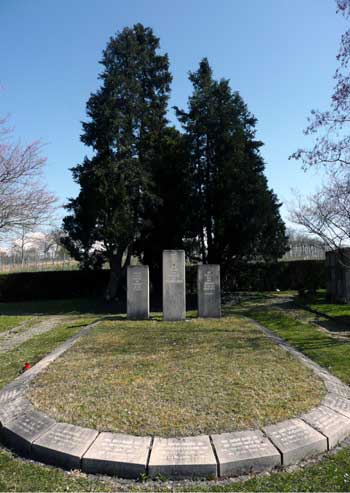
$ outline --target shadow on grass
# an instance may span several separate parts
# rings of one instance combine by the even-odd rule
[[[91,298],[78,298],[74,299],[49,300],[35,301],[28,301],[18,302],[0,303],[0,315],[35,315],[39,316],[58,315],[89,315],[87,314],[100,315],[108,314],[115,315],[122,315],[122,310],[120,304],[114,303],[108,303],[102,299]]]

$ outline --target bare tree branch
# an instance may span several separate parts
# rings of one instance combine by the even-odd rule
[[[46,161],[41,155],[42,145],[37,141],[25,146],[11,142],[11,129],[6,127],[7,118],[2,118],[0,124],[0,234],[17,229],[31,230],[38,225],[44,224],[50,220],[56,208],[56,197],[46,189],[42,182],[42,174]]]

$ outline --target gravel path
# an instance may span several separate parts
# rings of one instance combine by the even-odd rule
[[[56,327],[65,320],[69,320],[64,316],[50,316],[41,321],[38,320],[38,323],[29,326],[27,330],[23,330],[25,326],[25,323],[20,324],[20,325],[0,334],[0,353],[6,352],[13,349],[35,336],[48,332]]]

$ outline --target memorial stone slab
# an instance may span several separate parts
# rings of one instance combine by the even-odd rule
[[[345,416],[349,418],[350,418],[350,400],[343,398],[336,394],[327,394],[321,404],[328,407]]]
[[[347,399],[350,399],[350,388],[344,384],[336,382],[331,379],[324,379],[324,381],[326,388],[329,393],[336,394],[341,397],[343,397]]]
[[[206,264],[204,265],[198,265],[197,276],[198,313],[199,317],[206,317],[219,318],[221,315],[221,298],[220,275],[220,265]]]
[[[4,426],[10,421],[16,418],[20,415],[25,413],[27,409],[32,408],[31,403],[26,399],[22,397],[13,400],[0,403],[0,426]]]
[[[67,469],[80,469],[81,459],[98,435],[97,431],[68,424],[62,423],[58,423],[32,443],[32,452],[35,459],[46,463],[60,466]]]
[[[275,425],[271,425],[264,428],[264,431],[268,437],[279,450],[282,454],[282,465],[288,465],[297,463],[302,460],[327,450],[327,438],[300,419],[296,418],[279,423]]]
[[[251,431],[247,431],[218,434],[211,436],[218,459],[219,463],[219,476],[237,475],[268,470],[281,465],[281,454],[263,434],[260,430],[255,430]]]
[[[0,392],[0,403],[2,403],[8,401],[13,400],[23,395],[23,390],[22,386],[13,386],[8,389],[4,389],[4,390]]]
[[[150,457],[148,470],[151,477],[154,477],[159,474],[163,475],[169,478],[174,478],[178,479],[182,478],[201,477],[217,477],[217,465],[214,453],[208,436],[202,435],[201,436],[177,438],[155,438]]]
[[[32,443],[53,426],[57,422],[44,414],[33,409],[31,409],[20,415],[15,419],[10,421],[2,428],[1,433],[5,444],[10,448],[22,455],[30,456]]]
[[[301,416],[302,419],[326,436],[328,440],[328,448],[330,449],[334,447],[337,443],[341,441],[350,434],[350,419],[325,406],[320,406]]]
[[[171,321],[184,320],[186,316],[186,295],[185,272],[185,252],[182,250],[163,250],[163,316],[164,320]]]
[[[125,478],[138,478],[141,474],[146,472],[146,468],[151,444],[151,437],[140,437],[122,434],[103,432],[97,438],[82,459],[82,468],[85,473],[98,473],[114,475]]]
[[[149,270],[148,266],[140,265],[135,266],[129,266],[127,270],[127,315],[129,319],[139,320],[148,319],[149,317]]]

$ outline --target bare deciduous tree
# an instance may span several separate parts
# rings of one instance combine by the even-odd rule
[[[350,76],[349,72],[350,60],[350,29],[347,29],[341,37],[340,47],[337,56],[339,65],[334,75],[335,85],[331,99],[329,109],[325,111],[315,110],[311,110],[311,115],[308,119],[308,125],[304,131],[304,135],[317,135],[314,145],[311,149],[299,149],[289,157],[302,161],[304,169],[321,165],[325,165],[333,169],[344,170],[349,170],[350,164],[350,138],[349,134],[350,112]],[[350,20],[350,0],[336,0],[337,12],[342,14],[348,20]]]
[[[46,159],[41,156],[42,149],[40,142],[36,141],[26,146],[11,141],[11,131],[6,126],[6,119],[1,119],[0,125],[0,233],[11,231],[18,229],[30,231],[36,226],[50,220],[55,209],[56,197],[48,191],[42,181],[42,174]]]
[[[315,135],[316,139],[311,149],[299,149],[289,157],[302,161],[305,170],[310,167],[323,166],[327,173],[327,183],[315,194],[304,199],[298,196],[298,203],[291,211],[290,218],[293,222],[304,227],[308,234],[319,237],[330,249],[337,249],[350,244],[350,138],[349,134],[350,112],[350,28],[342,35],[337,58],[339,65],[334,75],[335,85],[328,111],[313,110],[308,120],[308,125],[304,131],[306,135]],[[350,0],[335,0],[337,7],[337,12],[342,14],[346,19],[350,21]]]
[[[290,213],[290,219],[295,223],[304,227],[309,234],[318,237],[326,244],[328,248],[337,249],[349,245],[350,239],[350,174],[345,174],[333,173],[329,178],[328,182],[316,193],[306,198],[298,197],[298,204],[293,207]]]

